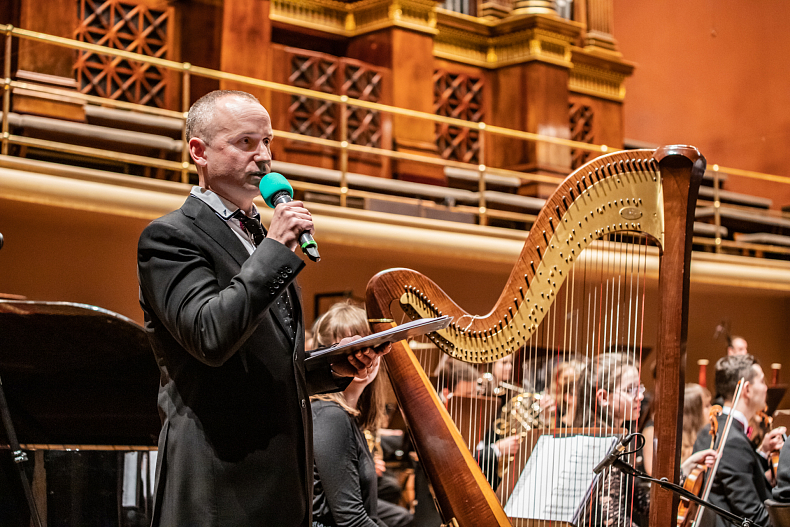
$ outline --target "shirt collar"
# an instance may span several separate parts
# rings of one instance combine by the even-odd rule
[[[190,192],[190,195],[199,199],[209,205],[219,217],[226,221],[230,219],[239,209],[237,205],[210,190],[205,189],[199,186],[193,186]],[[254,203],[252,205],[252,217],[259,219],[260,215]]]
[[[745,432],[748,428],[748,421],[743,413],[738,410],[733,409],[725,405],[722,410],[723,415],[728,415],[732,413],[734,419],[741,423]]]

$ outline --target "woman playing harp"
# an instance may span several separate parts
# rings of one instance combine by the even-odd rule
[[[677,481],[680,469],[676,441],[680,403],[681,346],[685,339],[691,226],[698,185],[706,162],[692,147],[666,147],[657,151],[628,151],[600,157],[577,170],[560,185],[538,217],[505,288],[491,312],[482,316],[470,315],[454,303],[437,285],[415,271],[399,269],[382,272],[369,281],[367,298],[368,314],[375,331],[391,327],[401,309],[410,319],[450,314],[454,323],[430,337],[438,348],[450,356],[473,364],[489,364],[517,351],[514,364],[534,364],[536,369],[517,372],[509,385],[515,388],[505,425],[523,435],[520,452],[505,471],[498,495],[493,493],[470,453],[476,433],[483,433],[498,416],[491,416],[478,398],[460,402],[463,408],[484,410],[472,419],[463,411],[464,426],[455,426],[414,354],[400,343],[386,361],[399,404],[407,417],[416,448],[427,471],[444,521],[476,526],[530,523],[531,519],[508,518],[501,504],[507,502],[539,437],[558,435],[559,426],[541,414],[545,383],[558,363],[574,359],[588,362],[610,350],[621,350],[638,360],[646,338],[655,338],[657,353],[657,391],[664,404],[655,417],[659,438],[655,475]],[[674,516],[672,497],[660,494],[653,502],[651,523],[668,525]],[[656,289],[654,279],[657,258],[660,278]],[[648,295],[657,295],[657,302],[645,300]],[[550,481],[543,486],[551,495]]]

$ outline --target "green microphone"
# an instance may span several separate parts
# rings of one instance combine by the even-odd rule
[[[259,190],[266,204],[271,208],[275,208],[278,203],[285,203],[293,201],[293,189],[285,177],[278,173],[273,172],[264,176],[259,183]],[[299,241],[302,251],[306,255],[313,261],[317,262],[321,259],[317,248],[317,244],[310,233],[305,231],[300,234]]]

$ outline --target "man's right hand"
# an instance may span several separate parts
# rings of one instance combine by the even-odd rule
[[[784,443],[783,436],[786,432],[786,427],[781,426],[772,430],[766,434],[759,448],[767,458],[772,452],[781,450]]]
[[[299,201],[290,201],[292,202],[278,204],[275,208],[268,232],[268,237],[281,243],[293,251],[294,251],[299,244],[299,237],[304,231],[314,234],[314,226],[310,212],[304,206],[303,202]]]

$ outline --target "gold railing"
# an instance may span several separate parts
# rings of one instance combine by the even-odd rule
[[[9,25],[0,25],[0,32],[5,35],[4,79],[1,150],[6,156],[11,144],[129,163],[177,172],[182,182],[189,182],[189,173],[196,173],[195,166],[191,164],[185,134],[185,120],[189,105],[191,77],[195,76],[241,84],[282,93],[328,101],[339,105],[340,115],[339,140],[317,138],[275,129],[275,135],[289,140],[329,147],[339,151],[340,182],[338,187],[294,181],[296,190],[312,190],[339,196],[340,206],[347,207],[347,197],[369,197],[404,202],[416,202],[431,207],[434,203],[351,189],[348,185],[348,157],[350,152],[369,154],[395,159],[473,170],[479,174],[477,207],[455,205],[451,210],[476,214],[481,225],[487,225],[489,217],[532,223],[534,215],[488,209],[485,198],[486,176],[491,175],[517,177],[523,182],[558,183],[559,178],[486,166],[486,140],[489,135],[557,145],[602,154],[615,150],[605,145],[597,145],[448,117],[301,88],[135,53],[13,27]],[[126,109],[158,116],[182,119],[182,148],[180,161],[172,161],[9,134],[9,118],[11,95],[13,89],[36,91],[114,108]],[[181,112],[92,96],[73,91],[40,86],[11,79],[11,60],[14,37],[31,40],[71,49],[118,57],[167,69],[181,74]],[[349,142],[346,110],[349,106],[378,111],[388,115],[416,118],[432,124],[438,123],[475,130],[479,135],[479,164],[471,164],[418,154],[412,154],[379,148],[355,145]],[[786,184],[790,184],[788,177],[724,167],[712,165],[714,197],[713,201],[715,234],[713,239],[694,237],[694,244],[712,246],[716,252],[721,252],[722,247],[790,254],[790,248],[768,245],[733,242],[721,239],[721,203],[718,196],[723,174]],[[780,217],[790,219],[790,215],[780,213]]]

